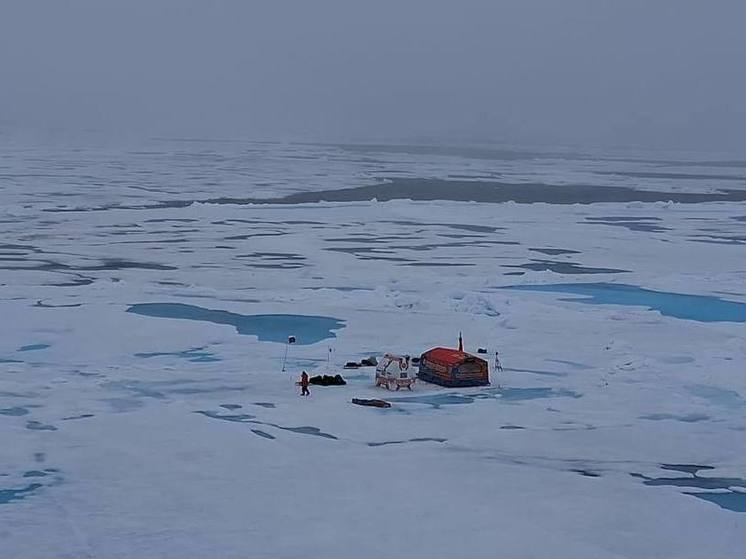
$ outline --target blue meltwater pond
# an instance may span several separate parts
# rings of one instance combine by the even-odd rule
[[[275,314],[255,315],[244,315],[221,310],[213,310],[191,305],[175,303],[149,303],[132,305],[126,312],[152,317],[193,320],[234,326],[239,334],[256,336],[259,341],[267,341],[285,343],[290,335],[295,336],[297,345],[310,345],[336,336],[335,331],[344,327],[344,321],[324,316]]]
[[[693,295],[650,290],[631,285],[602,283],[567,283],[565,284],[528,285],[509,286],[505,289],[545,292],[564,293],[583,296],[564,300],[588,304],[638,306],[659,311],[662,315],[704,322],[746,322],[746,304],[722,299],[713,296]]]

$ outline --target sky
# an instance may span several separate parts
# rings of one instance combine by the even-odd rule
[[[0,5],[0,129],[85,131],[157,137],[379,142],[450,141],[485,141],[528,145],[613,146],[714,150],[746,153],[746,3],[742,0],[215,0],[1,0]]]

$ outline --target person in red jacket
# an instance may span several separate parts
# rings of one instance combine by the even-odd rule
[[[301,378],[300,382],[302,390],[301,395],[304,396],[310,395],[310,391],[308,390],[309,382],[309,377],[305,370],[303,372],[302,370]]]

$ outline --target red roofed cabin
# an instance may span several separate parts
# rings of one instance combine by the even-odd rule
[[[489,374],[487,361],[462,351],[450,348],[436,347],[422,354],[419,366],[418,378],[428,382],[448,387],[460,387],[489,385]]]

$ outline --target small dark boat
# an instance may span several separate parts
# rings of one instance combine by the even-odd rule
[[[383,400],[377,399],[365,399],[353,398],[352,403],[357,405],[374,407],[383,408],[390,408],[391,404]]]

